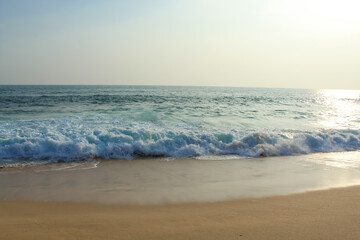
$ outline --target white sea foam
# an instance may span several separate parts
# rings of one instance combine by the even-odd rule
[[[0,145],[0,159],[4,162],[9,159],[36,160],[67,161],[90,159],[97,157],[108,159],[113,158],[123,159],[127,158],[156,156],[175,157],[189,157],[215,154],[220,155],[235,155],[245,157],[258,157],[303,154],[318,152],[329,152],[355,150],[360,149],[360,130],[315,130],[311,131],[287,130],[256,130],[252,131],[231,129],[225,130],[205,129],[176,124],[128,123],[122,122],[118,119],[103,118],[87,120],[83,118],[69,118],[67,119],[50,119],[6,122],[6,127],[2,122]]]

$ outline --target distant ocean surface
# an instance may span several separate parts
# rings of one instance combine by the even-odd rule
[[[113,159],[127,159],[143,157],[194,157],[215,158],[221,156],[258,157],[305,154],[317,152],[328,152],[360,150],[360,91],[344,90],[320,90],[208,87],[125,86],[0,86],[0,164],[19,164],[36,161],[44,163],[50,162],[88,160],[98,158]]]

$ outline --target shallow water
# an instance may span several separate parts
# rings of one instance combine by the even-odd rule
[[[85,162],[62,163],[16,168],[9,168],[0,170],[0,200],[72,201],[132,204],[155,204],[228,200],[236,198],[261,197],[267,196],[354,185],[360,183],[360,168],[359,164],[360,152],[342,152],[340,153],[321,153],[297,156],[290,156],[259,158],[232,158],[222,159],[218,156],[206,159],[190,158],[167,158],[124,160],[100,160]],[[344,163],[339,165],[338,161]]]

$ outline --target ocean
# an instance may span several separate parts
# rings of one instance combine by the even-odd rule
[[[360,150],[360,91],[350,90],[321,90],[258,88],[162,86],[0,86],[0,166],[9,166],[62,162],[89,161],[97,159],[126,159],[162,157],[180,159],[192,157],[205,160],[216,160],[236,158],[260,158],[272,156],[285,156],[329,152]]]

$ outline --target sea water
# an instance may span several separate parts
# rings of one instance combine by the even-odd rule
[[[109,159],[128,159],[150,157],[168,157],[181,159],[185,157],[195,157],[199,159],[223,159],[243,157],[262,157],[360,150],[360,91],[350,90],[319,90],[219,87],[151,86],[0,86],[0,165],[13,164],[68,162],[100,158]]]

